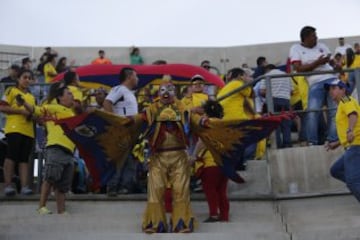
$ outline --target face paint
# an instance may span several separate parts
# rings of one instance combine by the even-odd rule
[[[171,84],[163,84],[165,85],[161,85],[159,91],[160,99],[162,103],[167,104],[172,103],[174,101],[175,93],[175,86]]]

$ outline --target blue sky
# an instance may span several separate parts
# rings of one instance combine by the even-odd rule
[[[360,0],[258,0],[252,1],[242,0],[59,0],[0,0],[0,43],[33,46],[154,46],[224,46],[241,45],[298,40],[299,30],[303,25],[311,25],[317,27],[319,38],[360,35],[359,27],[354,22],[360,15]]]

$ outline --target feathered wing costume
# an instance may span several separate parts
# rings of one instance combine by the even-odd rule
[[[190,115],[179,101],[175,101],[170,104],[165,104],[158,102],[151,104],[144,113],[130,118],[119,117],[109,113],[98,111],[59,121],[69,138],[73,140],[86,162],[92,176],[101,185],[106,184],[106,180],[110,178],[112,172],[108,169],[114,169],[113,162],[121,167],[141,134],[148,138],[152,151],[150,156],[148,182],[148,203],[144,215],[142,227],[146,233],[160,232],[189,232],[193,231],[195,221],[190,206],[190,191],[189,186],[190,172],[186,150],[187,135],[191,132],[201,138],[214,157],[226,176],[237,182],[243,182],[242,178],[236,173],[233,159],[237,159],[237,155],[243,148],[268,136],[280,123],[284,119],[290,115],[273,116],[254,120],[240,121],[227,121],[216,119],[206,119],[198,115]],[[163,198],[166,187],[169,182],[172,187],[173,193],[173,211],[169,226],[166,220]]]

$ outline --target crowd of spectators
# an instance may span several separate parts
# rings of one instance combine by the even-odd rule
[[[355,43],[353,47],[345,43],[345,38],[339,38],[339,45],[333,53],[325,44],[318,42],[315,28],[307,26],[300,30],[300,42],[293,45],[289,51],[289,61],[288,72],[307,73],[305,72],[337,70],[339,72],[332,74],[312,75],[305,77],[292,77],[286,76],[272,79],[270,85],[266,82],[268,78],[264,78],[256,84],[250,84],[259,77],[286,74],[281,67],[268,63],[266,56],[259,56],[256,61],[256,67],[251,68],[248,63],[242,63],[241,67],[232,68],[223,76],[226,86],[221,89],[206,84],[206,80],[201,76],[194,76],[189,86],[182,86],[179,90],[179,96],[185,105],[189,105],[195,111],[201,112],[201,105],[209,99],[225,96],[239,87],[249,84],[250,86],[235,94],[221,101],[224,109],[224,119],[252,119],[268,113],[269,109],[266,103],[266,96],[272,96],[274,112],[310,110],[306,113],[300,112],[294,120],[285,120],[276,132],[276,147],[281,148],[288,148],[294,144],[307,145],[318,145],[327,144],[337,140],[336,129],[334,119],[337,106],[329,96],[324,86],[338,77],[348,85],[351,93],[355,87],[355,74],[341,72],[342,68],[360,68],[360,43]],[[23,126],[19,127],[23,123],[34,125],[33,123],[42,124],[37,119],[17,106],[16,94],[21,93],[26,101],[35,103],[35,99],[29,86],[32,82],[51,83],[54,77],[63,72],[67,73],[63,83],[72,93],[74,100],[72,107],[77,114],[88,108],[94,108],[115,113],[121,116],[130,116],[139,112],[158,97],[151,86],[140,90],[135,97],[132,90],[136,85],[137,80],[136,72],[129,68],[124,68],[120,76],[120,85],[114,88],[109,92],[102,88],[91,90],[81,89],[78,77],[74,70],[75,61],[70,61],[65,57],[58,58],[59,54],[49,46],[41,57],[38,66],[34,69],[31,59],[27,57],[22,60],[22,66],[10,65],[8,76],[1,79],[0,83],[9,84],[16,84],[16,87],[8,86],[2,100],[10,105],[8,109],[1,108],[2,112],[7,114],[7,140],[10,144],[9,153],[4,163],[5,183],[5,195],[13,195],[16,191],[11,186],[12,178],[15,172],[21,177],[21,194],[32,194],[26,173],[29,172],[27,163],[32,150],[30,147],[23,151],[20,157],[16,149],[11,147],[28,138],[32,138],[27,143],[33,142],[34,136],[24,135]],[[139,185],[137,180],[139,164],[135,154],[130,154],[124,169],[118,171],[108,185],[106,190],[111,196],[118,193],[145,192],[144,187]],[[266,145],[266,141],[247,147],[239,157],[237,164],[237,169],[246,170],[246,159],[261,159]],[[130,48],[129,61],[130,65],[140,65],[145,63],[138,47]],[[99,50],[97,58],[93,60],[90,64],[112,64],[111,60],[107,58],[104,50]],[[200,62],[201,67],[216,74],[220,74],[219,70],[207,60]],[[42,95],[44,99],[47,95],[47,100],[51,99],[51,88],[44,88],[47,93]],[[157,60],[151,64],[157,65],[167,64],[166,60]],[[291,132],[298,131],[298,139],[294,141]],[[271,91],[267,89],[271,85]],[[16,136],[10,136],[9,132]],[[94,191],[105,191],[97,189]]]

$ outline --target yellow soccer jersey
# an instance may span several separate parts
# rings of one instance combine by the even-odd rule
[[[245,98],[250,97],[252,93],[252,88],[248,87],[239,92],[236,93],[221,101],[220,104],[223,106],[224,110],[224,120],[244,119],[248,119],[249,117],[244,108]],[[217,98],[221,97],[244,85],[244,82],[241,80],[231,80],[233,81],[229,82],[226,86],[221,89],[217,96]]]
[[[34,124],[32,120],[25,117],[25,116],[17,114],[8,114],[6,118],[6,122],[4,130],[6,134],[11,133],[19,133],[29,137],[34,138]],[[20,94],[25,101],[26,102],[31,105],[35,105],[35,97],[29,92],[22,92],[19,88],[15,87],[11,87],[6,90],[2,100],[6,102],[14,109],[19,109],[25,110],[24,106],[17,106],[16,96]]]
[[[55,78],[51,76],[50,77],[49,73],[52,74],[57,74],[55,67],[50,63],[48,63],[44,65],[44,69],[45,83],[51,83],[51,81]]]
[[[356,113],[360,118],[360,107],[356,100],[354,98],[350,97],[345,97],[340,101],[336,114],[336,126],[339,139],[340,143],[342,146],[347,147],[353,145],[360,145],[360,120],[359,118],[353,130],[355,137],[352,143],[348,143],[347,140],[347,131],[349,127],[348,122],[349,124],[348,116],[352,113]]]
[[[73,152],[75,148],[75,144],[67,137],[60,126],[55,124],[54,121],[47,121],[46,126],[48,134],[47,137],[47,146],[58,145],[64,147],[72,152]],[[72,117],[75,115],[72,109],[66,107],[59,104],[50,104],[39,107],[35,107],[34,114],[38,116],[54,118],[55,119],[62,119]]]

